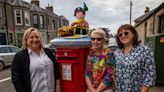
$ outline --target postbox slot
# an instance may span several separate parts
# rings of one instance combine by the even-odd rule
[[[62,63],[76,63],[76,59],[64,58],[65,59],[61,58],[57,58],[57,62]]]
[[[57,57],[57,60],[61,59],[60,60],[62,59],[71,60],[75,59],[74,60],[77,58],[73,57]]]

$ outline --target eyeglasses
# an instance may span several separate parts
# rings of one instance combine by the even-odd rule
[[[95,38],[91,37],[92,42],[93,41],[98,40],[96,41],[100,41],[105,38]]]
[[[123,33],[119,33],[118,36],[118,37],[122,37],[124,33],[125,37],[126,36],[130,35],[129,34],[129,32],[123,32]]]

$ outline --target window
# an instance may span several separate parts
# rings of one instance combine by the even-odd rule
[[[15,53],[19,52],[21,50],[19,48],[15,47],[10,47],[10,52]]]
[[[55,27],[55,22],[56,21],[52,20],[52,28],[54,31]]]
[[[159,33],[164,33],[164,14],[160,16],[159,17]]]
[[[37,15],[33,15],[33,26],[37,28],[38,26],[38,16]]]
[[[47,25],[49,25],[49,19],[48,17],[46,23],[47,21]]]
[[[57,29],[58,25],[58,21],[55,21],[55,29]]]
[[[24,18],[25,26],[30,26],[30,16],[29,11],[24,11]]]
[[[0,17],[2,17],[2,7],[0,5]]]
[[[40,28],[43,28],[44,26],[44,21],[43,16],[40,16]]]
[[[57,28],[57,21],[55,20],[53,20],[53,26],[52,24],[53,28],[54,29],[56,30]]]
[[[9,47],[0,47],[0,53],[9,53],[10,52],[8,48]]]
[[[22,25],[22,10],[15,10],[15,19],[16,25]]]

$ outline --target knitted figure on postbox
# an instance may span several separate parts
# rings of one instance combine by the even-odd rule
[[[77,7],[74,12],[74,17],[75,15],[76,19],[71,25],[72,27],[76,29],[75,34],[79,34],[77,33],[84,35],[88,33],[89,25],[87,21],[85,19],[85,11],[88,11],[88,8],[84,2],[84,8],[80,7]]]

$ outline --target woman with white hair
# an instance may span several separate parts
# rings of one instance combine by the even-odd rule
[[[88,56],[85,68],[85,78],[86,84],[88,89],[87,92],[113,92],[114,80],[113,82],[114,76],[114,70],[113,72],[115,65],[115,60],[114,55],[112,51],[106,48],[104,48],[105,43],[107,39],[107,32],[104,30],[100,28],[92,31],[90,36],[91,38],[91,40],[92,46]]]
[[[42,41],[42,36],[38,29],[32,28],[28,28],[25,32],[22,41],[22,51],[18,52],[14,57],[12,64],[11,72],[12,74],[12,81],[17,92],[55,92],[55,88],[56,88],[56,92],[60,92],[60,79],[59,81],[60,76],[59,71],[59,67],[57,66],[55,57],[51,51],[47,48],[43,48]]]

